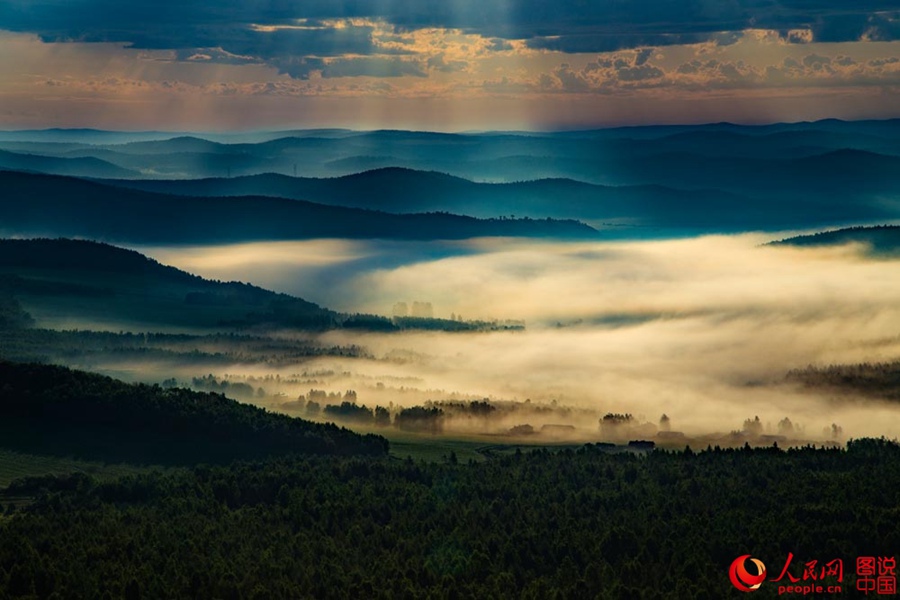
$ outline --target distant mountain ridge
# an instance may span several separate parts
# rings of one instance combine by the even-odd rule
[[[215,243],[249,241],[311,239],[315,238],[460,239],[487,236],[593,238],[597,231],[575,220],[479,219],[442,212],[397,214],[272,197],[250,196],[206,198],[166,195],[122,188],[74,178],[6,171],[0,173],[0,186],[5,190],[0,202],[0,230],[7,235],[31,235],[81,237],[106,241],[137,243]]]
[[[216,141],[228,142],[236,139],[257,140],[270,140],[279,137],[309,135],[328,137],[339,137],[378,134],[384,135],[397,133],[423,136],[463,136],[476,137],[491,135],[542,137],[555,136],[563,138],[584,137],[657,137],[691,131],[720,131],[757,134],[765,134],[787,131],[802,131],[815,130],[837,132],[870,133],[876,135],[892,135],[900,131],[900,119],[876,119],[848,120],[827,118],[813,121],[781,122],[766,124],[744,124],[728,122],[715,122],[695,124],[651,125],[628,125],[605,128],[551,131],[533,131],[521,130],[462,132],[457,133],[395,130],[310,129],[294,130],[277,130],[254,132],[209,132],[201,133],[185,131],[121,131],[84,128],[60,128],[9,130],[0,130],[0,140],[42,139],[60,141],[76,141],[80,139],[88,139],[95,143],[98,138],[113,138],[132,141],[139,140],[149,141],[194,135]]]
[[[590,220],[591,224],[622,221],[644,227],[677,228],[723,232],[788,228],[883,218],[900,213],[900,206],[894,214],[881,200],[847,203],[839,193],[840,188],[829,180],[817,186],[824,192],[816,197],[796,193],[787,179],[795,172],[809,178],[815,170],[815,162],[805,165],[776,163],[780,174],[769,182],[747,184],[760,193],[752,196],[710,188],[681,189],[660,184],[605,186],[564,178],[546,178],[510,183],[479,183],[444,173],[395,167],[381,168],[335,178],[296,178],[274,173],[242,177],[187,180],[103,180],[104,184],[159,193],[204,197],[254,195],[310,200],[318,203],[403,213],[419,211],[442,211],[485,218],[499,214],[545,218]],[[678,176],[697,158],[687,154],[666,156],[666,163],[654,168],[660,180]],[[866,152],[846,150],[836,153],[829,161],[862,157],[859,173],[880,173],[883,166],[879,161],[866,162]],[[761,162],[754,160],[740,167],[740,178],[749,178]],[[728,177],[734,168],[718,165],[722,174],[709,176],[714,186],[716,177]],[[776,195],[761,192],[780,184],[788,190],[783,194]],[[870,182],[877,187],[880,183],[871,175]],[[691,182],[699,186],[705,183],[699,179]]]
[[[383,236],[409,240],[409,231],[422,231],[421,239],[436,236],[464,237],[481,233],[450,234],[446,231],[504,230],[502,235],[547,235],[548,224],[510,224],[508,216],[579,220],[616,236],[651,237],[758,231],[798,230],[900,220],[900,127],[900,119],[884,121],[826,121],[749,126],[724,123],[615,128],[589,131],[444,133],[390,130],[370,131],[327,130],[223,133],[31,132],[0,132],[0,148],[14,170],[78,176],[108,185],[185,197],[183,204],[218,228],[223,225],[196,198],[251,196],[280,222],[278,237],[321,236],[325,231],[298,233],[300,221],[319,224],[339,218],[346,226],[326,233],[341,237]],[[503,223],[432,223],[391,223],[386,215],[323,213],[323,206],[396,213],[449,213],[487,219],[503,214]],[[242,214],[228,201],[217,201],[219,208],[245,223],[245,230],[257,227],[260,216]],[[274,202],[273,198],[287,198],[321,205],[301,209]],[[350,225],[354,219],[367,222],[376,235]],[[271,230],[253,235],[275,236]]]
[[[494,132],[459,134],[385,130],[377,131],[324,130],[213,134],[207,133],[47,132],[0,132],[0,148],[15,152],[28,148],[29,152],[64,158],[92,156],[152,178],[202,178],[260,174],[267,172],[314,177],[347,175],[379,167],[403,167],[444,172],[474,180],[511,182],[549,177],[562,177],[603,184],[667,183],[653,179],[653,170],[643,173],[656,156],[687,152],[698,162],[705,158],[728,159],[790,159],[819,155],[842,149],[864,150],[889,156],[900,156],[900,120],[851,122],[834,121],[756,126],[725,124],[635,127],[565,132]]]
[[[140,176],[138,172],[118,166],[96,157],[91,156],[75,157],[62,157],[46,156],[39,154],[19,153],[0,150],[0,169],[27,171],[58,175],[81,176],[100,178],[135,177]]]
[[[711,190],[678,190],[656,185],[632,186],[603,186],[562,178],[550,178],[510,183],[479,183],[444,173],[396,167],[387,167],[335,178],[295,178],[274,173],[233,178],[189,180],[104,180],[100,183],[153,192],[202,197],[256,195],[308,200],[325,204],[382,210],[395,213],[407,213],[417,211],[444,211],[486,218],[498,215],[528,216],[533,218],[588,219],[612,219],[622,217],[647,217],[654,208],[674,208],[684,214],[692,212],[696,203],[739,205],[751,205],[751,199]]]

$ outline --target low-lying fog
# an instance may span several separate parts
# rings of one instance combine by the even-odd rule
[[[831,393],[804,391],[783,381],[788,370],[807,366],[900,360],[900,280],[897,261],[868,259],[859,247],[812,249],[759,246],[773,236],[746,235],[665,241],[614,243],[555,243],[501,239],[424,243],[341,241],[253,244],[227,247],[135,248],[163,262],[209,278],[245,281],[300,296],[337,310],[391,315],[395,303],[431,302],[435,317],[488,320],[522,319],[528,324],[524,332],[362,334],[339,330],[319,336],[322,344],[363,346],[373,358],[322,357],[277,370],[287,381],[268,386],[292,399],[314,388],[336,393],[355,388],[360,404],[405,405],[457,397],[559,403],[597,413],[630,413],[655,423],[664,412],[672,418],[672,428],[694,434],[739,430],[745,418],[757,416],[773,425],[786,416],[804,426],[806,439],[822,438],[822,429],[837,422],[848,436],[900,434],[900,405],[860,402]],[[250,374],[236,366],[216,376]],[[256,366],[251,374],[264,377],[267,369]],[[594,416],[582,427],[597,430]]]

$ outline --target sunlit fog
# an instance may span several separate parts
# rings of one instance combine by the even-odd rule
[[[573,425],[586,436],[596,435],[599,417],[607,413],[633,414],[637,423],[657,424],[663,413],[670,417],[672,429],[698,436],[740,430],[745,419],[759,417],[764,430],[776,434],[778,421],[788,417],[808,439],[822,439],[824,429],[837,422],[847,436],[900,434],[900,413],[893,407],[845,393],[808,389],[785,377],[793,369],[894,360],[900,349],[900,279],[895,277],[896,261],[869,258],[860,246],[815,249],[763,246],[773,236],[748,235],[630,243],[541,243],[494,239],[449,243],[353,242],[335,241],[254,244],[235,247],[137,248],[158,260],[210,278],[248,281],[344,311],[391,315],[397,304],[430,303],[435,318],[525,323],[524,330],[469,333],[429,332],[379,334],[336,331],[320,334],[280,332],[286,338],[311,338],[325,346],[360,346],[361,357],[323,356],[275,366],[261,364],[218,367],[209,374],[235,381],[258,381],[268,394],[278,394],[273,406],[308,394],[313,389],[341,395],[352,389],[359,404],[407,406],[427,402],[482,399],[572,409],[531,415],[516,411],[487,430],[558,423]]]

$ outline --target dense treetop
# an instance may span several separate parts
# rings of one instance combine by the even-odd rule
[[[289,453],[385,455],[388,447],[386,439],[372,435],[363,436],[330,424],[313,423],[233,401],[220,394],[195,392],[178,388],[165,389],[154,385],[128,384],[103,376],[50,365],[18,364],[0,361],[0,428],[5,446],[41,453],[73,454],[93,458],[151,463],[190,463]]]
[[[851,441],[847,449],[753,449],[609,454],[603,447],[588,445],[579,450],[518,452],[476,464],[432,463],[364,458],[273,458],[263,462],[131,476],[104,484],[83,476],[23,480],[10,486],[5,498],[33,497],[33,504],[10,509],[0,524],[0,598],[52,597],[376,598],[736,598],[727,576],[730,561],[747,552],[763,559],[775,578],[790,554],[795,556],[791,574],[800,578],[805,561],[845,560],[844,589],[854,590],[856,556],[893,556],[900,544],[900,446],[881,440]],[[768,581],[754,597],[773,598],[778,586]]]

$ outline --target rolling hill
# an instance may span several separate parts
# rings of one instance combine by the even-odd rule
[[[874,255],[900,255],[900,226],[888,225],[871,227],[853,227],[827,231],[809,235],[798,236],[770,243],[774,246],[783,245],[802,247],[816,247],[841,245],[853,243],[868,246],[868,252]]]
[[[686,232],[725,232],[823,226],[900,216],[900,206],[885,203],[877,196],[846,201],[854,184],[858,193],[871,192],[893,185],[885,171],[895,159],[856,151],[838,151],[821,159],[835,175],[817,176],[819,162],[811,158],[783,163],[776,161],[707,159],[715,174],[705,174],[709,185],[727,187],[732,182],[747,180],[744,189],[754,188],[752,195],[701,187],[704,181],[687,173],[704,162],[697,156],[685,154],[671,155],[662,165],[642,167],[643,173],[630,175],[623,158],[618,177],[638,180],[644,177],[684,185],[687,190],[662,184],[607,186],[563,178],[548,178],[512,183],[480,183],[443,173],[390,167],[334,178],[297,178],[273,173],[243,177],[190,180],[104,180],[104,184],[159,193],[201,197],[256,195],[310,200],[318,203],[401,213],[424,211],[444,211],[483,217],[501,214],[534,218],[579,219],[598,227],[616,221],[636,226]],[[772,176],[765,182],[755,181],[754,168]],[[842,171],[834,165],[843,161],[848,164]],[[803,183],[818,177],[823,183]],[[868,183],[856,185],[855,180],[863,179]],[[633,235],[641,235],[641,229],[633,229]]]
[[[750,205],[750,198],[710,190],[686,191],[652,185],[615,187],[591,184],[569,179],[547,179],[510,183],[480,183],[439,172],[387,167],[334,178],[313,178],[291,177],[273,173],[243,177],[190,180],[105,180],[101,183],[151,192],[202,197],[257,195],[307,200],[324,204],[402,213],[425,211],[446,211],[485,218],[502,214],[526,215],[533,218],[602,219],[625,217],[651,218],[665,213],[665,207],[678,207],[680,211],[692,211],[692,205]]]
[[[147,464],[196,464],[200,462],[219,462],[288,454],[387,455],[388,440],[372,434],[360,435],[331,424],[313,423],[237,402],[215,393],[202,393],[181,389],[168,389],[142,384],[129,384],[104,376],[50,365],[22,364],[0,361],[0,446],[13,450],[117,462],[124,461]]]
[[[847,122],[827,121],[749,126],[722,123],[694,126],[660,126],[562,132],[494,132],[455,134],[406,131],[290,131],[253,134],[116,133],[89,131],[0,132],[0,148],[16,170],[74,175],[121,188],[179,196],[163,241],[185,241],[198,218],[210,226],[192,233],[206,239],[293,239],[324,236],[411,239],[457,238],[481,235],[572,236],[568,226],[505,221],[482,223],[419,213],[443,212],[485,219],[505,214],[540,219],[578,219],[613,232],[608,235],[642,237],[764,230],[807,229],[886,221],[900,218],[900,184],[892,174],[900,171],[900,120]],[[166,213],[172,201],[127,193],[111,203],[130,206],[148,226],[138,233],[107,219],[105,231],[89,218],[79,232],[70,227],[58,233],[122,241],[163,231],[165,218],[137,205],[152,205]],[[367,213],[346,213],[347,208],[388,213],[417,213],[414,219]],[[92,192],[86,211],[109,196],[108,192]],[[216,199],[216,210],[197,200],[204,197]],[[114,217],[116,210],[108,203],[99,212]],[[286,204],[272,198],[286,198],[313,204]],[[43,204],[60,214],[69,209]],[[276,222],[262,223],[264,211]],[[248,212],[248,202],[260,208]]]
[[[474,180],[509,182],[547,178],[571,178],[588,182],[620,185],[629,184],[666,183],[653,178],[661,157],[676,154],[690,155],[693,161],[682,165],[686,180],[701,179],[701,187],[712,187],[703,177],[718,174],[707,166],[705,160],[728,161],[760,160],[771,161],[770,167],[784,166],[788,161],[843,150],[858,150],[895,157],[900,156],[899,120],[847,122],[831,120],[808,123],[784,123],[762,126],[744,126],[725,123],[691,126],[627,127],[588,131],[554,132],[497,132],[450,134],[408,131],[293,131],[232,134],[136,133],[77,131],[0,132],[0,148],[66,158],[95,157],[150,177],[202,178],[260,174],[270,172],[314,177],[347,175],[382,167],[402,167],[425,171],[439,171]],[[768,177],[762,173],[753,180],[765,181]]]
[[[0,239],[0,332],[18,353],[5,355],[17,357],[39,356],[40,346],[30,342],[40,340],[64,354],[68,343],[32,326],[67,330],[156,331],[210,335],[231,335],[237,331],[261,334],[275,330],[320,331],[334,329],[388,332],[404,330],[479,331],[522,329],[520,325],[476,320],[456,321],[439,318],[390,318],[366,313],[338,313],[298,297],[271,291],[247,283],[212,281],[159,263],[135,251],[97,242],[62,239]],[[11,333],[24,335],[17,347]],[[9,348],[0,343],[0,357]],[[276,355],[276,343],[268,347]]]
[[[245,283],[211,281],[159,263],[137,252],[105,244],[81,240],[59,239],[2,239],[0,243],[0,294],[12,295],[41,323],[41,317],[91,323],[124,323],[196,329],[231,329],[263,324],[302,328],[324,329],[337,326],[341,315],[299,298],[273,292]]]
[[[58,175],[66,175],[104,178],[133,177],[140,176],[138,172],[121,167],[93,156],[73,157],[57,157],[26,153],[19,153],[0,150],[0,169],[27,171]]]
[[[481,219],[444,213],[395,214],[279,198],[253,196],[204,198],[166,195],[124,189],[73,178],[15,172],[0,172],[0,186],[5,190],[0,202],[0,230],[6,235],[81,237],[106,241],[133,243],[213,243],[324,238],[377,238],[418,240],[441,239],[462,239],[487,236],[585,238],[596,236],[595,230],[577,221],[517,219]]]

